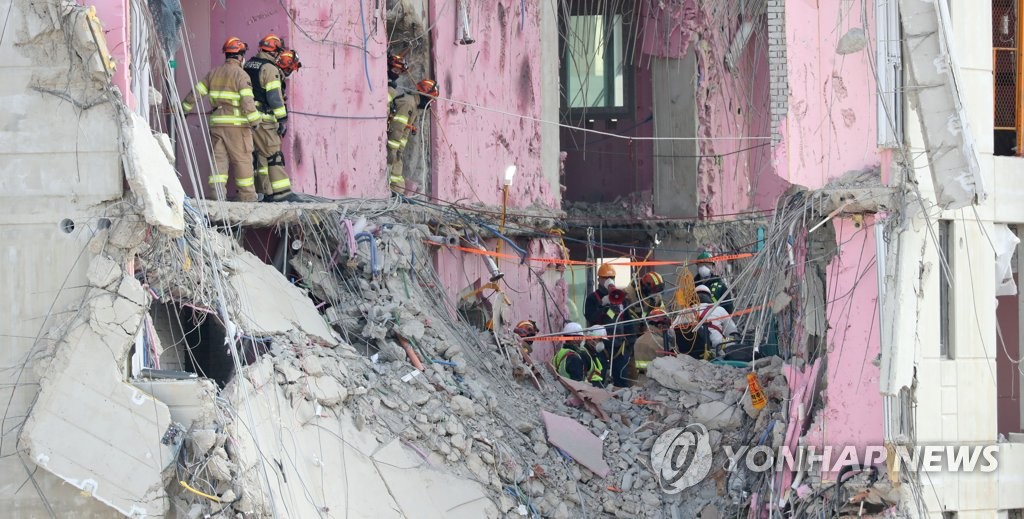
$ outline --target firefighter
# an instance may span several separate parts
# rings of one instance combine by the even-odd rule
[[[253,128],[260,122],[260,114],[256,107],[250,78],[242,68],[247,45],[237,37],[231,37],[224,43],[222,50],[225,55],[225,63],[210,72],[201,80],[180,104],[185,114],[191,112],[196,102],[196,93],[207,98],[214,109],[209,114],[209,124],[214,164],[209,180],[217,200],[226,200],[226,186],[229,174],[234,177],[238,192],[238,201],[257,202],[252,161],[253,145]]]
[[[622,304],[625,299],[625,293],[620,290],[616,292],[616,288],[614,284],[615,271],[612,265],[605,263],[598,268],[598,285],[594,292],[587,295],[584,307],[584,314],[588,326],[598,325],[610,325],[615,321],[622,309]]]
[[[589,357],[585,360],[582,353],[584,330],[580,324],[573,322],[568,322],[560,333],[564,336],[574,337],[574,339],[562,341],[560,348],[553,357],[552,362],[556,372],[561,376],[572,380],[581,381],[586,380],[591,367]]]
[[[253,132],[258,190],[264,195],[264,200],[269,202],[294,201],[298,198],[291,191],[291,182],[284,168],[285,164],[280,142],[287,130],[287,112],[284,100],[283,85],[284,74],[277,63],[285,49],[282,39],[274,34],[268,34],[259,43],[260,52],[245,64],[244,69],[249,75],[252,85],[257,108],[260,112],[261,120]]]
[[[524,350],[528,353],[532,353],[533,347],[533,339],[539,332],[536,322],[532,320],[523,320],[518,323],[512,332],[520,338]]]
[[[719,275],[714,272],[715,263],[710,261],[713,257],[709,251],[703,251],[698,257],[696,262],[697,270],[697,275],[693,277],[695,286],[704,285],[710,290],[712,302],[717,303],[730,314],[734,312],[733,296],[725,282]]]
[[[415,134],[416,129],[413,124],[419,112],[426,109],[438,93],[435,80],[425,79],[417,83],[415,91],[403,93],[398,91],[397,80],[408,68],[403,56],[395,54],[389,56],[388,76],[389,80],[388,94],[389,98],[389,119],[387,135],[387,145],[388,183],[395,192],[405,189],[405,179],[403,173],[403,155],[410,133]]]
[[[302,65],[297,55],[296,51],[289,49],[281,52],[276,63],[278,67],[283,73],[285,78],[289,78],[291,74],[299,70]],[[286,82],[282,82],[282,90],[284,99],[287,103],[286,86]]]

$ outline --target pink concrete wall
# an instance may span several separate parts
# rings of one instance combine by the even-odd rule
[[[458,102],[439,101],[433,108],[432,154],[435,196],[445,200],[465,200],[470,203],[500,205],[504,170],[508,164],[517,164],[518,172],[508,200],[511,207],[541,206],[558,208],[560,197],[541,173],[540,150],[540,123],[519,116],[537,119],[541,117],[540,64],[540,10],[545,3],[538,0],[526,0],[524,18],[519,0],[478,0],[470,3],[472,30],[477,42],[471,45],[455,45],[456,27],[455,2],[431,1],[429,10],[435,74],[441,96]],[[478,109],[461,103],[479,105],[506,113]]]
[[[824,427],[824,445],[841,446],[883,445],[883,409],[879,390],[880,370],[876,362],[880,352],[880,322],[879,324],[875,232],[882,232],[872,219],[866,219],[860,228],[851,220],[836,220],[836,235],[842,252],[829,266],[827,273],[827,316],[830,325],[828,347],[828,386],[826,390],[825,407],[819,418]]]
[[[880,164],[880,153],[877,146],[876,97],[874,75],[869,58],[871,47],[845,56],[835,52],[839,38],[852,28],[861,26],[859,9],[844,9],[832,2],[816,4],[795,1],[786,3],[786,26],[790,96],[788,117],[779,125],[785,136],[784,141],[776,146],[775,164],[778,176],[786,181],[816,188],[848,171]],[[875,35],[873,4],[869,2],[867,8],[868,35]]]
[[[120,91],[126,103],[130,108],[134,108],[136,101],[130,89],[130,79],[129,12],[130,7],[127,0],[95,0],[87,2],[79,0],[80,5],[95,5],[98,18],[102,23],[109,52],[116,63],[116,67],[112,80],[114,84]]]
[[[303,65],[302,69],[291,77],[288,88],[289,130],[285,143],[286,157],[296,190],[336,198],[362,197],[381,198],[388,196],[386,176],[385,142],[387,106],[387,32],[383,20],[374,14],[374,6],[385,3],[360,0],[340,2],[329,0],[292,0],[288,2],[293,21],[284,16],[282,21],[287,27],[286,43],[296,49]],[[268,10],[281,6],[278,1],[267,1]],[[366,31],[366,52],[362,51],[365,25]]]

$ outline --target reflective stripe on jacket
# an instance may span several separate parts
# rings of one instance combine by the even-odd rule
[[[196,102],[196,94],[207,97],[213,109],[209,114],[209,125],[214,126],[248,126],[260,120],[260,115],[255,106],[254,95],[249,77],[237,59],[229,58],[220,66],[208,73],[206,77],[195,86],[182,103],[182,108],[187,112],[192,110]]]

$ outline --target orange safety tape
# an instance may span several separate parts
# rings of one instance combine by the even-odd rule
[[[423,240],[425,244],[453,249],[468,253],[513,260],[520,260],[520,256],[459,246],[452,246],[427,240]],[[693,264],[697,261],[637,261],[633,262],[612,262],[604,263],[614,266],[631,266],[635,267],[654,266],[673,266]],[[596,266],[597,262],[593,262],[555,258],[543,258],[527,257],[527,261],[567,265],[589,265]],[[742,253],[740,254],[727,255],[712,257],[702,262],[715,262],[728,261],[753,257],[754,253]]]

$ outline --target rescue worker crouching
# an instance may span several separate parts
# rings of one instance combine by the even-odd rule
[[[242,69],[247,46],[240,38],[232,37],[227,40],[222,47],[226,62],[207,74],[181,102],[182,111],[187,115],[195,107],[197,94],[208,99],[213,109],[209,113],[209,129],[213,154],[213,169],[208,179],[217,200],[226,200],[228,175],[234,177],[238,193],[238,200],[244,202],[257,202],[252,156],[254,150],[253,130],[260,120],[260,114],[256,108],[251,81],[248,74]]]
[[[679,353],[686,354],[698,359],[709,360],[723,354],[720,348],[725,340],[736,341],[739,337],[738,330],[728,311],[722,306],[712,301],[712,292],[706,285],[700,285],[695,288],[699,303],[681,312],[673,324],[676,331],[676,340]]]
[[[715,262],[709,261],[714,256],[708,251],[703,251],[698,257],[696,263],[697,269],[697,273],[694,277],[694,286],[704,285],[710,290],[712,302],[718,303],[730,314],[734,312],[733,296],[724,280],[715,272]]]
[[[286,49],[281,38],[274,34],[269,34],[260,41],[260,52],[245,64],[244,68],[251,81],[257,108],[260,112],[260,123],[253,129],[254,151],[257,179],[257,187],[264,196],[264,200],[274,202],[297,201],[298,197],[291,192],[291,181],[285,170],[285,162],[282,150],[282,137],[286,134],[288,116],[284,98],[284,73],[278,64],[281,55]]]
[[[662,356],[675,353],[675,344],[674,337],[670,334],[671,320],[662,308],[656,308],[650,312],[646,318],[647,332],[637,339],[634,350],[635,364],[639,373],[638,380],[641,384],[645,379],[644,375],[651,361]]]
[[[608,379],[609,373],[608,353],[605,342],[607,336],[607,332],[604,326],[598,325],[590,326],[586,331],[587,337],[584,342],[585,349],[584,353],[589,356],[590,366],[588,373],[587,379],[594,387],[603,387]]]
[[[536,322],[532,320],[524,320],[519,322],[513,330],[513,333],[521,339],[522,349],[528,353],[532,353],[533,347],[533,342],[532,338],[536,336],[539,332]]]
[[[562,341],[560,349],[555,354],[552,360],[553,367],[560,376],[577,381],[587,380],[591,370],[590,356],[584,353],[584,329],[579,323],[569,322],[562,328],[561,335],[571,337],[572,339]]]

